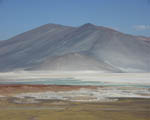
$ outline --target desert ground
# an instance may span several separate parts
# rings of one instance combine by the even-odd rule
[[[141,88],[140,92],[144,91],[148,91],[144,93],[140,93],[139,96],[132,94],[132,98],[128,92],[129,97],[125,97],[125,95],[118,97],[114,95],[110,98],[105,98],[101,97],[97,101],[93,96],[91,91],[101,90],[105,90],[107,95],[107,89],[112,89],[112,87],[96,86],[72,86],[42,85],[0,85],[0,119],[5,120],[74,120],[78,119],[83,120],[149,120],[150,116],[150,98],[149,89],[145,89]],[[134,91],[138,89],[136,88],[123,88],[117,88],[122,90]],[[59,93],[66,95],[64,96],[69,98],[65,99],[60,99],[62,98],[56,95]],[[69,95],[68,92],[72,92]],[[73,96],[74,98],[70,97]]]
[[[75,119],[84,120],[150,120],[150,82],[150,78],[148,73],[143,73],[139,74],[135,73],[131,74],[127,73],[121,74],[115,74],[111,73],[99,74],[98,72],[70,73],[58,73],[60,74],[54,72],[50,73],[32,72],[34,73],[22,72],[14,72],[10,73],[0,73],[0,120],[77,120]],[[62,81],[64,82],[57,82]]]

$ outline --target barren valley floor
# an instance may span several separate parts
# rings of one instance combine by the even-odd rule
[[[12,72],[8,73],[0,73],[0,120],[78,120],[141,120],[150,120],[150,73],[140,73],[142,74],[134,73],[128,73],[116,74],[110,73],[100,74],[97,72],[78,72],[74,73],[70,72],[65,72],[59,73],[53,72],[49,73],[39,72]]]
[[[47,85],[1,85],[0,88],[0,95],[1,93],[0,102],[0,119],[3,120],[78,120],[76,119],[83,120],[149,120],[150,118],[150,99],[148,98],[122,98],[112,98],[114,99],[118,99],[114,101],[108,101],[107,99],[102,101],[99,98],[99,101],[85,101],[90,98],[91,100],[92,92],[90,96],[85,92],[81,92],[76,98],[72,99],[68,93],[67,94],[70,99],[69,98],[65,100],[52,98],[53,99],[46,99],[34,98],[28,95],[34,95],[33,93],[37,94],[40,93],[51,92],[55,92],[57,93],[61,91],[61,92],[78,91],[82,89],[94,91],[98,89],[108,89],[108,87],[98,86],[67,86]],[[23,96],[15,96],[17,95],[25,95]],[[76,101],[77,99],[81,101]],[[131,91],[133,90],[130,87]],[[28,94],[31,93],[33,94]],[[43,94],[38,94],[41,95]]]

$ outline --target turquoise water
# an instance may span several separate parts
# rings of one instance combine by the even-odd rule
[[[0,84],[32,84],[37,85],[41,84],[46,85],[79,85],[90,86],[88,85],[93,86],[130,86],[139,87],[150,88],[150,86],[134,84],[120,84],[108,83],[97,81],[84,81],[76,79],[70,78],[63,78],[59,79],[61,78],[57,78],[41,79],[42,78],[34,80],[32,79],[30,82],[29,80],[27,81],[19,80],[21,81],[16,81],[10,82],[12,81],[6,82],[2,82],[1,80]]]

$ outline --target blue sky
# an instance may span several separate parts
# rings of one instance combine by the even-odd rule
[[[104,26],[113,28],[118,30],[122,32],[131,34],[138,35],[150,36],[150,0],[0,0],[0,40],[4,40],[9,38],[13,36],[26,31],[37,27],[44,24],[51,23],[63,24],[64,25],[79,26],[85,23],[89,23],[89,22],[100,26]]]

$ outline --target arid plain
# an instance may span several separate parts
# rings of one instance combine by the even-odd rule
[[[142,73],[138,74],[134,73],[101,73],[88,71],[84,72],[40,72],[26,72],[24,71],[20,72],[16,72],[4,73],[0,73],[0,83],[1,81],[0,90],[0,118],[3,120],[53,120],[74,120],[78,119],[83,120],[129,120],[137,119],[135,120],[149,120],[150,116],[150,86],[149,82],[150,76],[148,73]]]

